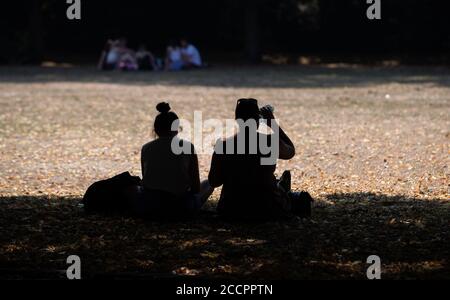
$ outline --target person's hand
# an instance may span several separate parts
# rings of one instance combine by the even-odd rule
[[[271,108],[267,106],[265,106],[260,109],[261,114],[262,118],[267,120],[271,120],[275,119],[274,115]]]

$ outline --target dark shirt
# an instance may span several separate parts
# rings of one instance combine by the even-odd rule
[[[255,154],[251,154],[247,145],[245,154],[236,154],[237,148],[237,137],[235,136],[228,139],[219,141],[216,146],[216,150],[213,155],[209,177],[210,184],[215,187],[223,185],[218,207],[218,211],[221,215],[250,218],[257,217],[264,217],[268,215],[279,214],[279,209],[276,203],[276,197],[278,196],[277,183],[274,173],[276,168],[276,163],[272,165],[261,165],[261,158],[269,156],[261,154],[259,147]],[[234,154],[218,154],[217,147],[222,146],[225,150],[227,143],[234,143]],[[258,138],[263,135],[259,134]]]

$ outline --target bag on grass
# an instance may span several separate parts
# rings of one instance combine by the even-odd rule
[[[304,191],[303,191],[299,193],[298,192],[290,193],[290,196],[292,200],[292,212],[296,215],[302,218],[310,218],[312,214],[312,209],[311,207],[314,200],[308,192]]]
[[[129,172],[126,172],[108,179],[96,182],[89,187],[86,192],[81,203],[84,205],[84,208],[87,213],[122,213],[129,212],[130,208],[129,198],[128,195],[141,184],[141,179],[136,176],[131,176]]]

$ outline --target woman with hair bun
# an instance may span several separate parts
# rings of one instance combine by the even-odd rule
[[[156,139],[144,145],[141,152],[141,164],[143,179],[143,190],[135,208],[138,215],[145,217],[156,217],[183,216],[190,215],[200,210],[203,205],[211,194],[213,190],[207,181],[200,182],[198,159],[194,147],[190,142],[183,140],[178,137],[179,119],[176,113],[172,111],[169,104],[165,102],[161,102],[155,107],[159,113],[156,117],[154,123],[154,131],[157,137]],[[173,143],[181,145],[183,149],[191,149],[190,153],[175,154],[172,150]]]

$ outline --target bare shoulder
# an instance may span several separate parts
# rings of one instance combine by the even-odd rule
[[[152,141],[151,141],[143,145],[141,150],[142,152],[146,151],[152,147],[153,144],[154,146],[155,140],[154,140]]]

